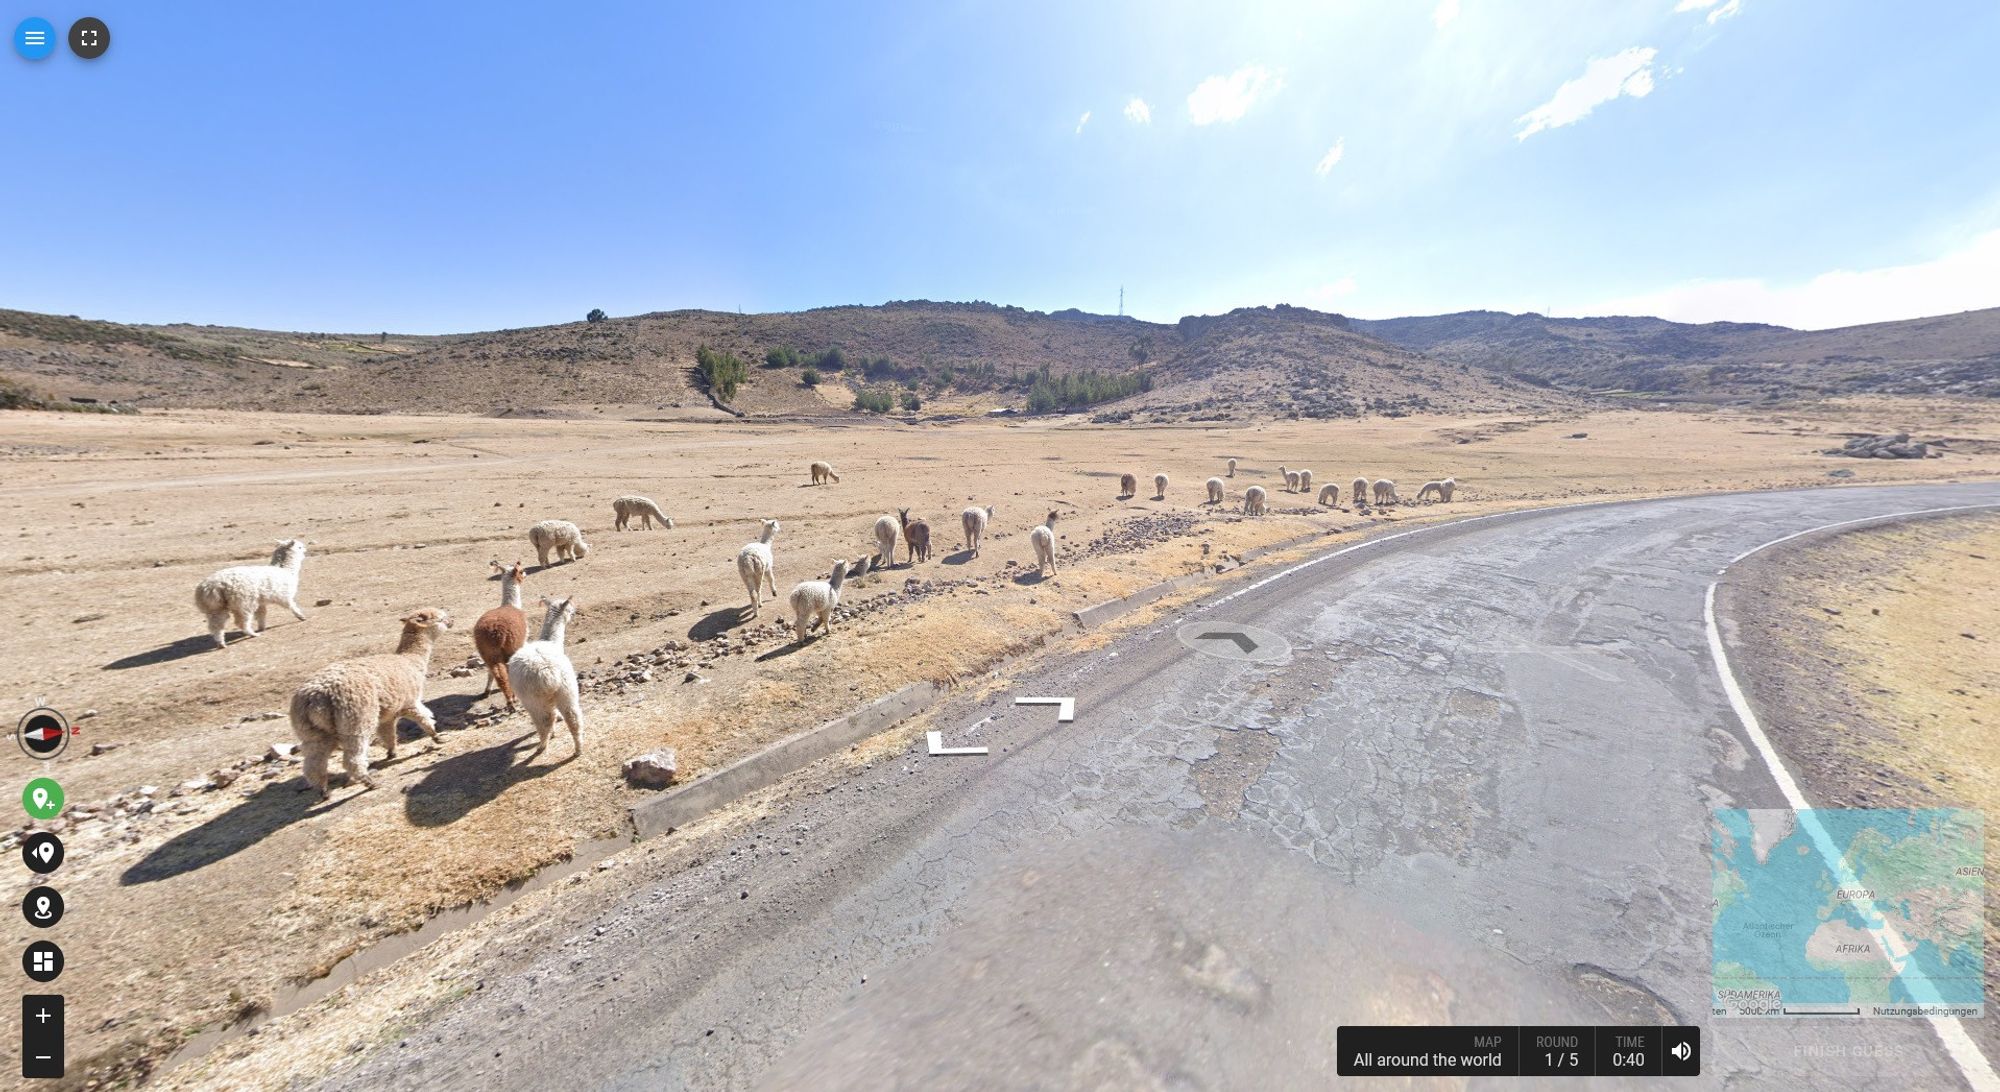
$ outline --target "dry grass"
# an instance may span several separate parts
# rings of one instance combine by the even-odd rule
[[[290,737],[282,721],[241,721],[282,707],[293,685],[323,663],[385,646],[401,612],[436,604],[468,623],[498,599],[486,562],[527,556],[526,526],[551,515],[579,521],[595,548],[585,561],[530,575],[527,593],[576,595],[584,608],[570,635],[578,667],[608,675],[624,659],[677,642],[703,682],[684,682],[681,667],[587,691],[584,753],[572,761],[566,733],[536,763],[523,764],[525,718],[482,719],[447,733],[441,750],[410,743],[374,793],[338,792],[332,807],[308,809],[294,773],[176,800],[123,835],[98,822],[67,834],[65,945],[95,953],[65,974],[66,994],[95,1021],[73,1036],[72,1058],[133,1058],[128,1074],[189,1033],[443,907],[468,902],[619,828],[636,794],[617,775],[624,758],[665,743],[678,749],[685,772],[716,767],[915,680],[969,679],[1061,627],[1073,611],[1228,555],[1320,530],[1354,532],[1445,511],[1411,508],[1383,517],[1320,509],[1272,481],[1279,463],[1343,484],[1358,472],[1413,483],[1449,473],[1464,483],[1452,515],[1563,501],[1748,487],[1826,484],[1830,470],[1876,481],[2000,474],[2000,423],[1991,407],[1867,403],[1775,415],[1607,413],[1555,418],[1457,416],[1259,426],[1110,428],[1036,421],[942,427],[689,424],[181,412],[126,418],[49,414],[0,414],[0,445],[11,487],[0,503],[21,532],[0,560],[0,584],[35,652],[0,657],[0,693],[99,712],[57,771],[74,801],[89,803],[141,784],[171,785]],[[764,623],[741,624],[733,554],[767,515],[784,522],[775,544],[780,589],[866,551],[873,518],[902,505],[929,516],[939,541],[932,562],[871,577],[848,596],[861,614],[798,651]],[[296,533],[312,542],[300,596],[310,616],[220,652],[202,649],[189,589],[212,569],[267,554],[271,540]],[[1988,450],[1918,463],[1836,460],[1810,454],[1845,429],[1877,430],[1910,419],[1993,444]],[[445,674],[472,652],[462,631],[440,648],[429,698],[448,723],[494,705],[475,701],[481,679]],[[609,498],[629,491],[655,496],[678,521],[676,531],[610,533]],[[1026,531],[1051,507],[1063,510],[1060,576],[1028,581]],[[957,558],[957,511],[973,502],[998,504],[993,532],[980,559]],[[1243,460],[1224,512],[1201,506],[1202,482],[1230,455]],[[1121,471],[1173,476],[1169,500],[1115,498]],[[1272,516],[1243,521],[1232,510],[1248,484],[1272,488]],[[840,486],[805,485],[813,458],[841,468]],[[89,743],[123,745],[90,758]]]

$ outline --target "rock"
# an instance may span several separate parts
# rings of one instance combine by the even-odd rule
[[[674,748],[662,748],[628,760],[623,767],[623,774],[627,782],[635,787],[659,789],[667,787],[673,783],[677,775],[677,757]]]
[[[323,598],[315,601],[315,606],[320,607],[326,607],[332,605],[334,601],[330,598]]]
[[[87,709],[79,715],[78,720],[85,720],[93,718],[99,715],[99,711],[93,708]]]
[[[123,745],[122,743],[112,742],[99,742],[94,743],[89,753],[94,756],[104,754],[114,750]]]
[[[222,788],[233,784],[240,776],[239,772],[232,768],[219,768],[209,774],[208,778],[212,788]]]
[[[264,761],[268,762],[291,761],[300,761],[298,744],[289,742],[279,742],[271,744],[264,757]]]
[[[282,719],[286,717],[285,713],[270,711],[257,712],[259,713],[248,714],[240,718],[240,723],[258,722]]]

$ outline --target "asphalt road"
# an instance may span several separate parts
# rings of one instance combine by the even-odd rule
[[[2000,483],[1692,497],[1485,520],[1375,544],[1248,587],[1084,655],[1050,663],[998,698],[955,700],[938,719],[950,745],[987,744],[987,757],[896,756],[854,776],[820,770],[802,779],[790,803],[684,871],[630,878],[619,901],[573,909],[575,934],[555,950],[496,947],[485,983],[435,1021],[326,1082],[342,1088],[978,1087],[1297,1088],[1333,1083],[1335,1027],[1360,1023],[1703,1024],[1704,1076],[1674,1087],[1961,1088],[1961,1074],[1922,1020],[1709,1022],[1709,809],[1785,805],[1729,708],[1708,654],[1702,600],[1714,573],[1742,551],[1809,526],[1938,506],[2000,502]],[[1283,638],[1284,651],[1179,635],[1244,622]],[[1012,694],[1075,696],[1076,721],[1058,725],[1053,709],[1006,705]]]

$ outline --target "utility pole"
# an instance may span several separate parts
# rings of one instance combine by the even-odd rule
[[[1119,294],[1118,317],[1123,317],[1123,313],[1124,290],[1122,284],[1119,289]]]

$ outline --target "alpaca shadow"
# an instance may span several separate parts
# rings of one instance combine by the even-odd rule
[[[758,656],[754,662],[761,663],[783,658],[791,655],[823,639],[824,634],[817,634],[807,640],[804,644],[794,641],[789,641]]]
[[[121,874],[119,884],[129,886],[174,878],[221,861],[255,845],[288,825],[338,807],[340,800],[324,803],[305,785],[295,765],[277,779],[266,783],[253,795],[226,812],[172,837]]]
[[[1013,583],[1025,586],[1039,584],[1048,579],[1041,570],[1035,570],[1021,573],[1013,578]]]
[[[454,728],[462,728],[464,719],[483,698],[478,694],[449,694],[428,698],[425,703],[430,709],[442,733],[448,724]],[[399,723],[398,730],[399,746],[402,742],[428,739],[413,722],[406,719]],[[482,664],[476,677],[484,679],[485,669]]]
[[[532,729],[508,742],[455,755],[433,765],[418,783],[407,788],[404,798],[406,819],[415,827],[432,828],[449,825],[496,798],[509,786],[543,777],[574,759],[566,729],[559,724],[550,738],[549,749],[529,764],[519,758],[532,750],[535,735]],[[565,756],[552,760],[551,753]]]
[[[969,563],[975,556],[969,548],[942,557],[941,562],[946,565],[963,565]]]
[[[723,635],[732,629],[747,623],[750,619],[749,606],[731,607],[715,610],[702,618],[689,628],[687,636],[692,641],[706,641]]]
[[[180,639],[156,649],[127,656],[103,665],[102,670],[123,670],[166,663],[192,656],[206,650],[215,650],[213,639],[204,634]],[[239,641],[245,638],[238,634]]]

